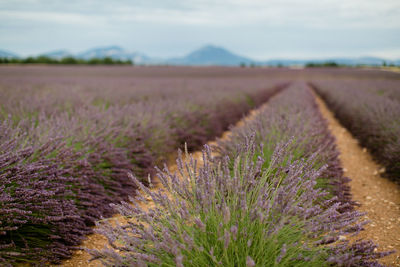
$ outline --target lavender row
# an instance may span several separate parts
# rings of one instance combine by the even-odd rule
[[[328,129],[326,120],[322,116],[309,87],[301,82],[293,85],[268,103],[268,105],[254,120],[249,122],[246,127],[237,128],[229,141],[219,142],[218,150],[220,154],[227,155],[231,158],[235,158],[242,153],[241,148],[236,144],[245,143],[253,137],[256,144],[261,144],[260,149],[256,155],[261,155],[268,162],[273,161],[276,144],[286,144],[286,155],[282,157],[284,162],[302,161],[306,159],[312,159],[312,168],[319,170],[319,174],[315,180],[315,188],[323,190],[328,194],[322,199],[330,201],[330,205],[336,206],[336,211],[342,214],[352,214],[358,218],[353,208],[355,204],[352,200],[348,183],[349,179],[345,177],[338,158],[339,154],[335,144],[335,140]],[[378,264],[374,259],[384,256],[386,252],[380,255],[372,252],[376,246],[370,241],[363,241],[350,245],[343,236],[337,236],[329,242],[335,242],[333,248],[329,253],[328,262],[341,266],[374,266]],[[318,207],[318,197],[313,197]],[[289,167],[281,167],[285,171],[289,171]],[[353,235],[358,233],[359,228]],[[335,221],[331,220],[333,226]]]
[[[385,97],[400,102],[400,79],[384,79],[384,76],[375,79],[367,78],[361,79],[345,79],[341,77],[337,77],[336,79],[332,80],[316,78],[315,80],[311,78],[311,80],[315,82],[315,84],[322,84],[326,87],[328,87],[333,90],[337,87],[339,87],[346,91],[348,90],[351,91],[356,88],[364,92],[369,93],[378,97]]]
[[[350,130],[355,137],[358,138],[363,146],[367,147],[372,154],[379,162],[385,166],[387,175],[397,180],[400,178],[400,103],[397,98],[377,94],[376,91],[381,89],[376,88],[374,92],[369,91],[356,83],[348,84],[344,84],[341,82],[320,82],[313,83],[313,86],[318,93],[325,101],[343,125]],[[385,93],[391,91],[381,91]]]
[[[70,256],[73,246],[79,245],[85,235],[92,231],[91,227],[96,219],[109,216],[115,212],[108,204],[127,200],[129,195],[134,195],[137,185],[125,175],[130,171],[147,182],[147,174],[152,172],[152,166],[166,159],[166,155],[190,139],[194,140],[192,148],[208,139],[218,135],[250,109],[258,105],[283,88],[283,84],[274,81],[256,80],[253,84],[246,79],[246,90],[243,80],[219,78],[216,84],[195,80],[193,86],[188,78],[184,83],[162,79],[167,85],[170,81],[177,88],[162,89],[163,83],[154,83],[148,80],[151,88],[135,97],[135,90],[125,83],[120,89],[99,87],[97,91],[91,86],[99,84],[90,80],[88,87],[81,87],[86,84],[81,81],[58,82],[50,83],[46,79],[37,83],[29,79],[21,83],[2,83],[0,102],[3,117],[0,126],[0,263],[4,265],[25,262],[41,265],[59,261]]]
[[[125,202],[119,205],[112,205],[129,220],[126,225],[113,225],[105,221],[99,223],[100,233],[106,236],[109,242],[109,248],[101,250],[88,250],[93,256],[93,260],[99,260],[106,266],[289,266],[380,266],[375,260],[389,253],[374,253],[376,245],[369,241],[348,242],[347,237],[358,233],[365,223],[360,220],[362,215],[353,209],[344,177],[338,164],[337,153],[333,141],[321,116],[311,93],[305,85],[299,84],[284,91],[273,99],[254,119],[242,127],[234,129],[229,141],[220,141],[217,148],[218,156],[214,156],[210,147],[205,147],[201,164],[186,154],[187,161],[178,156],[178,173],[172,173],[166,168],[157,171],[164,188],[155,192],[150,191],[133,176],[131,177],[144,192],[131,199],[132,205]],[[146,211],[138,202],[146,202],[149,196],[156,205]]]
[[[327,168],[321,175],[318,181],[321,186],[330,191],[332,195],[336,196],[341,203],[347,203],[352,204],[351,200],[350,189],[348,185],[348,178],[344,177],[342,169],[338,157],[339,153],[336,147],[334,138],[330,133],[327,127],[327,123],[323,118],[315,101],[313,96],[305,84],[298,83],[287,92],[274,98],[268,105],[264,111],[257,115],[256,119],[251,122],[245,127],[238,128],[230,140],[225,142],[219,141],[219,147],[220,153],[224,155],[230,155],[233,159],[240,152],[235,144],[241,143],[254,133],[257,143],[263,143],[263,154],[269,156],[273,151],[276,144],[288,142],[293,138],[295,140],[291,146],[292,154],[293,159],[300,159],[305,157],[309,157],[313,154],[317,154],[317,161],[320,166],[328,164]]]

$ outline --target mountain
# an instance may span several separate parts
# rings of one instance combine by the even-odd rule
[[[166,64],[177,65],[225,65],[229,66],[236,65],[240,65],[241,63],[248,64],[254,62],[254,61],[248,58],[241,56],[235,54],[221,47],[211,45],[207,45],[186,55],[186,56],[179,58],[174,58],[166,60]]]
[[[85,59],[97,58],[101,58],[110,57],[116,59],[129,59],[129,58],[126,51],[122,48],[118,46],[109,46],[105,47],[101,47],[93,48],[83,52],[77,54],[77,57]]]
[[[81,53],[78,53],[76,56],[83,59],[100,58],[110,57],[114,59],[125,60],[131,60],[136,63],[139,64],[147,64],[153,62],[153,59],[152,59],[144,54],[137,52],[130,52],[118,46],[107,46],[105,47],[99,47],[91,49],[88,50]]]
[[[55,59],[59,59],[58,60],[66,57],[70,57],[74,55],[73,54],[66,50],[55,50],[57,51],[53,51],[42,54],[40,55]]]
[[[386,60],[381,58],[373,57],[347,58],[302,59],[275,59],[263,61],[258,61],[242,56],[236,54],[222,47],[211,45],[204,46],[182,57],[171,58],[167,59],[162,59],[150,57],[140,52],[133,52],[122,48],[119,46],[113,45],[111,46],[97,47],[75,54],[65,50],[58,50],[40,54],[56,59],[60,59],[69,56],[85,59],[110,57],[114,59],[125,60],[132,60],[135,64],[152,65],[166,64],[173,65],[192,65],[205,66],[209,65],[232,66],[238,66],[241,64],[252,64],[268,66],[275,66],[279,65],[286,66],[295,66],[293,65],[303,66],[309,63],[319,63],[334,62],[341,65],[347,65],[354,66],[358,65],[381,66],[384,62],[389,65],[391,64],[400,65],[400,59],[392,60]],[[18,58],[18,55],[5,50],[0,50],[0,58]]]
[[[18,58],[20,57],[16,54],[12,52],[4,50],[0,50],[0,58],[7,58],[11,59],[12,58]]]

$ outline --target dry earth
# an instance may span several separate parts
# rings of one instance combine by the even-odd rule
[[[351,179],[350,185],[353,199],[362,205],[357,209],[367,213],[366,218],[372,222],[365,226],[366,230],[360,233],[356,238],[370,239],[379,245],[378,251],[397,250],[394,254],[388,256],[380,260],[381,263],[390,266],[400,266],[400,186],[397,184],[383,177],[384,168],[374,161],[366,148],[361,147],[356,139],[352,136],[350,132],[340,124],[322,100],[316,95],[316,99],[322,114],[329,124],[329,129],[336,139],[337,147],[340,153],[340,159],[345,175]]]

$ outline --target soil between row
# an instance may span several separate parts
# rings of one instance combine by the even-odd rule
[[[400,186],[382,176],[385,168],[376,163],[367,149],[360,146],[358,141],[351,134],[347,129],[342,126],[327,107],[321,98],[315,95],[318,104],[323,117],[327,120],[329,131],[335,136],[337,148],[340,153],[340,161],[345,175],[351,179],[350,184],[352,196],[353,200],[360,204],[359,210],[366,213],[365,218],[371,222],[366,226],[364,231],[357,235],[357,239],[368,239],[372,240],[379,245],[378,251],[389,251],[396,250],[395,253],[381,259],[380,263],[390,266],[400,266]]]

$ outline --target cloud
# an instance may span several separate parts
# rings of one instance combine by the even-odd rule
[[[64,24],[69,24],[67,25],[74,24],[82,25],[101,26],[97,23],[102,19],[98,16],[90,16],[82,14],[76,13],[55,12],[37,11],[8,11],[0,10],[0,17],[1,17],[0,21],[16,21],[39,22],[48,22]]]
[[[17,49],[31,53],[37,49],[33,44],[45,50],[63,48],[79,50],[99,45],[114,44],[125,45],[129,47],[160,56],[187,52],[205,43],[216,43],[254,57],[284,55],[297,55],[317,53],[354,55],[357,51],[364,54],[371,52],[388,51],[384,53],[397,53],[396,46],[400,41],[400,0],[394,0],[245,0],[72,0],[66,1],[44,0],[12,0],[0,2],[0,42],[3,48],[11,50]]]
[[[259,23],[260,25],[279,26],[302,25],[306,27],[316,28],[327,27],[357,27],[393,28],[400,27],[400,21],[398,17],[400,13],[400,2],[391,0],[382,1],[368,0],[322,0],[318,1],[310,0],[230,0],[222,1],[200,0],[173,1],[169,0],[127,1],[108,1],[103,0],[97,1],[78,1],[74,0],[62,2],[57,2],[46,0],[36,1],[13,1],[0,5],[2,10],[1,15],[9,19],[22,20],[39,19],[57,23],[87,23],[90,21],[101,22],[103,17],[107,17],[109,21],[116,23],[121,22],[145,22],[175,24],[186,23],[197,25],[204,25],[227,26]]]

